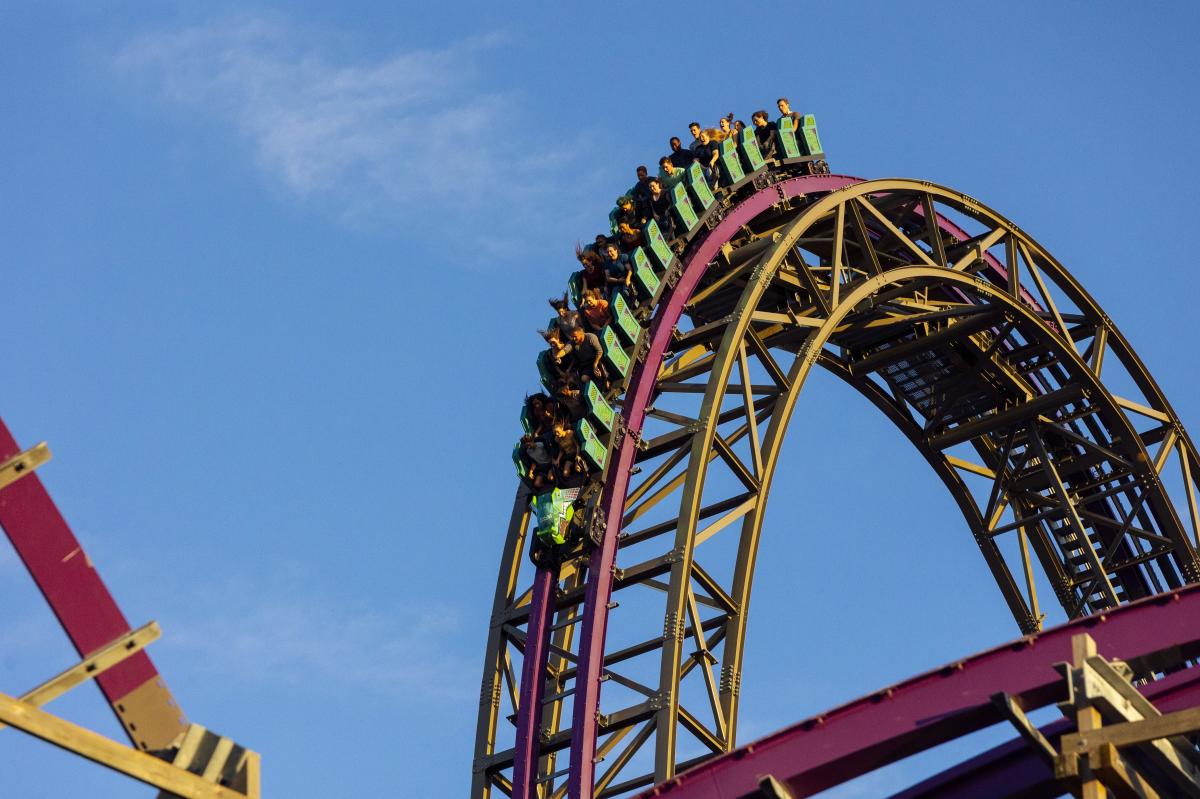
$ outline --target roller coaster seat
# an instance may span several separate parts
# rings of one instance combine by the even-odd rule
[[[708,210],[716,201],[703,168],[697,163],[693,163],[688,169],[687,183],[692,198],[701,212]]]
[[[681,181],[674,184],[671,191],[676,221],[680,226],[680,231],[691,231],[698,223],[698,217],[690,199],[687,186]]]
[[[720,180],[722,186],[732,186],[741,182],[745,177],[745,173],[736,141],[732,136],[721,142],[720,157],[718,161]]]
[[[814,115],[809,114],[802,117],[802,123],[800,129],[796,129],[793,119],[789,116],[781,117],[777,122],[779,137],[786,159],[805,157],[818,157],[823,155]]]
[[[747,127],[742,130],[739,138],[738,149],[742,156],[743,166],[746,172],[755,172],[763,168],[766,162],[761,153],[753,128]]]

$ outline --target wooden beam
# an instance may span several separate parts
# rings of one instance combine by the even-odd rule
[[[1150,742],[1178,735],[1192,734],[1200,730],[1200,706],[1139,721],[1108,725],[1092,731],[1072,733],[1062,736],[1060,744],[1064,751],[1071,750],[1081,754],[1108,745],[1121,747]]]
[[[0,721],[11,726],[113,770],[186,799],[248,799],[246,794],[206,781],[201,777],[174,766],[152,755],[128,747],[99,734],[66,721],[39,709],[34,705],[0,693]]]
[[[1135,772],[1130,771],[1114,746],[1106,744],[1089,757],[1089,764],[1093,774],[1119,799],[1159,799],[1160,795],[1150,784]]]
[[[1031,722],[1013,698],[1007,693],[1002,692],[992,695],[991,700],[993,704],[1000,712],[1016,729],[1020,735],[1031,747],[1035,753],[1049,765],[1053,766],[1058,752]]]

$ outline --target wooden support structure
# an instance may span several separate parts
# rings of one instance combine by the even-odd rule
[[[1097,655],[1095,640],[1083,633],[1072,638],[1072,663],[1064,667],[1069,699],[1059,707],[1076,722],[1076,732],[1063,735],[1058,743],[1062,752],[1054,757],[1055,776],[1078,799],[1157,799],[1161,797],[1200,797],[1200,759],[1193,745],[1183,736],[1200,732],[1200,706],[1162,715],[1130,682],[1131,671],[1123,663],[1107,661]]]
[[[93,679],[141,651],[161,635],[161,628],[153,621],[112,641],[83,660],[17,698],[0,693],[0,730],[9,726],[160,789],[159,799],[261,799],[260,758],[258,753],[245,748],[192,723],[170,748],[152,753],[132,748],[43,711],[41,707],[75,687]]]

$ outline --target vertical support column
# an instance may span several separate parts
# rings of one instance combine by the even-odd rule
[[[1094,639],[1087,633],[1073,636],[1071,641],[1072,651],[1072,665],[1074,669],[1083,669],[1088,658],[1097,655],[1097,647]],[[1089,756],[1082,772],[1081,799],[1106,799],[1108,795],[1106,788],[1093,773],[1094,762]],[[1097,730],[1101,727],[1102,721],[1099,711],[1089,703],[1083,703],[1077,696],[1076,719],[1077,732],[1081,734]]]
[[[523,703],[517,710],[518,717],[514,753],[513,778],[513,799],[536,799],[538,792],[539,733],[545,685],[545,672],[550,634],[550,626],[558,568],[539,568],[534,577],[523,662],[520,694]]]

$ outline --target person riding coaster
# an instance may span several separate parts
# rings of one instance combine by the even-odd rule
[[[571,275],[567,294],[549,301],[556,315],[541,333],[549,347],[537,359],[547,394],[528,398],[522,417],[526,432],[512,453],[519,472],[531,495],[530,507],[536,522],[531,556],[539,563],[569,555],[587,535],[579,535],[600,494],[598,478],[606,471],[611,435],[622,427],[619,415],[612,406],[619,396],[642,330],[653,310],[649,303],[656,297],[661,278],[657,270],[673,257],[668,245],[680,251],[698,223],[694,202],[709,210],[717,187],[736,194],[747,179],[764,168],[789,172],[828,172],[813,116],[793,112],[785,97],[776,101],[781,117],[773,123],[765,110],[753,113],[751,130],[729,113],[712,129],[693,122],[689,127],[694,140],[687,149],[676,136],[670,140],[671,153],[660,160],[660,174],[652,177],[645,166],[638,167],[635,187],[618,197],[609,219],[612,236],[598,235],[594,243],[575,247],[581,269]],[[653,254],[659,266],[649,261],[648,252]]]

